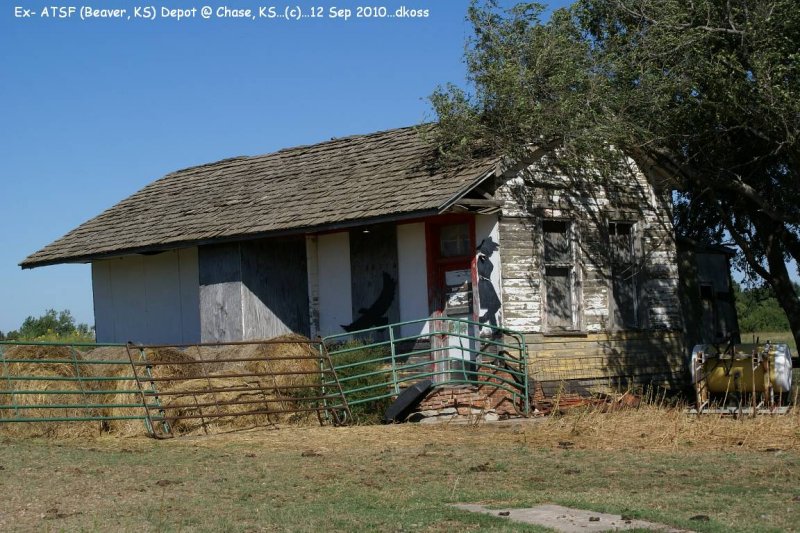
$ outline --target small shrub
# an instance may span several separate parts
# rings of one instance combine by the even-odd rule
[[[378,398],[392,392],[392,378],[389,346],[367,346],[365,341],[351,340],[340,344],[329,347],[332,361],[337,370],[337,375],[349,404],[353,402],[361,402],[351,406],[351,411],[355,422],[362,423],[375,423],[379,422],[384,412],[394,399],[390,397]],[[334,353],[346,349],[360,348],[343,353]],[[358,390],[366,387],[370,387],[365,390]],[[346,365],[355,365],[342,368]]]

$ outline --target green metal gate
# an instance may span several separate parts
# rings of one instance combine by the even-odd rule
[[[109,424],[119,420],[141,420],[148,434],[155,437],[170,436],[172,424],[195,420],[203,427],[216,420],[246,417],[265,419],[288,414],[315,413],[321,422],[343,423],[349,416],[347,402],[337,384],[332,364],[321,343],[299,338],[291,339],[228,343],[212,343],[178,346],[0,341],[0,424],[98,422],[101,431],[108,430]]]
[[[522,334],[514,331],[468,320],[444,317],[433,317],[376,327],[359,331],[325,336],[322,342],[330,357],[339,383],[350,408],[362,405],[361,411],[378,412],[400,394],[403,389],[421,380],[431,379],[436,387],[484,384],[490,382],[493,386],[509,395],[521,415],[528,416],[530,412],[527,348]]]

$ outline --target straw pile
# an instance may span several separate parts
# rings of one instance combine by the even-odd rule
[[[151,372],[153,378],[179,378],[175,381],[154,381],[153,385],[160,394],[158,400],[173,434],[205,433],[270,425],[280,422],[300,423],[315,418],[315,412],[287,413],[264,413],[263,411],[288,410],[313,406],[311,401],[303,401],[303,397],[318,395],[319,373],[318,352],[301,341],[309,342],[305,337],[291,334],[273,338],[270,343],[193,348],[183,351],[173,348],[146,349],[145,359],[153,364]],[[118,435],[143,434],[144,426],[141,420],[113,420],[108,423],[109,431]],[[127,416],[144,414],[143,408],[110,408],[107,416]],[[131,394],[121,393],[105,401],[110,404],[133,403]],[[137,385],[131,380],[116,382],[119,391],[135,389]],[[119,369],[117,376],[130,376],[132,370],[128,367]],[[259,359],[232,363],[225,359]],[[152,385],[145,380],[141,380],[145,388]],[[240,374],[269,374],[250,376],[237,376]],[[255,412],[259,413],[241,416],[241,413]],[[155,399],[148,396],[148,402],[153,404]],[[159,423],[155,431],[163,431]],[[234,389],[220,392],[214,389]]]
[[[204,348],[204,354],[197,354],[206,362],[207,372],[216,376],[205,380],[193,380],[179,383],[168,392],[188,391],[185,395],[166,395],[161,398],[167,417],[194,416],[199,418],[173,419],[170,425],[175,433],[182,434],[199,431],[234,429],[270,425],[280,422],[300,423],[309,421],[316,416],[313,411],[289,413],[266,413],[262,411],[286,411],[314,407],[315,402],[304,398],[318,395],[320,381],[318,352],[306,344],[308,339],[300,335],[288,334],[272,338],[261,344],[227,346],[213,349]],[[210,414],[232,414],[254,412],[260,413],[244,416],[207,417]],[[217,392],[211,390],[223,388],[236,390]],[[227,359],[241,359],[245,361],[225,361]],[[251,376],[238,376],[238,374],[254,374]]]
[[[145,396],[150,406],[158,403],[169,423],[171,432],[177,434],[246,428],[285,422],[296,423],[316,419],[315,412],[271,413],[265,411],[287,411],[316,407],[316,401],[305,399],[319,394],[320,375],[318,354],[305,337],[293,334],[280,336],[262,344],[198,347],[181,350],[171,347],[146,349],[143,354],[131,352],[135,362],[140,359],[152,364],[135,368],[143,389],[155,388],[159,397]],[[9,376],[76,377],[74,358],[108,363],[80,365],[81,377],[87,378],[83,390],[107,390],[116,392],[84,395],[38,394],[0,394],[0,404],[34,405],[90,403],[105,407],[88,409],[68,408],[19,410],[19,417],[137,417],[133,419],[87,422],[0,424],[0,430],[11,433],[59,438],[96,435],[104,431],[117,436],[144,435],[146,427],[142,418],[146,413],[126,347],[98,347],[81,354],[63,346],[15,346],[4,351],[7,358],[32,360],[31,363],[9,363],[6,368]],[[29,390],[44,391],[58,389],[81,390],[78,383],[44,380],[16,381],[0,380],[0,390]],[[0,417],[12,418],[16,412],[11,409],[0,409]],[[32,361],[57,358],[65,363],[37,363]],[[160,416],[159,409],[150,409],[151,416]],[[162,424],[156,423],[155,431],[163,431]],[[256,414],[241,416],[232,415],[252,412]]]
[[[160,378],[176,378],[185,379],[202,375],[202,370],[193,356],[175,348],[168,347],[148,349],[144,351],[144,360],[154,364],[148,369],[144,366],[137,366],[136,372],[144,390],[154,388],[160,392],[167,392],[184,382],[178,381],[149,381],[147,377]],[[117,378],[113,383],[117,393],[104,396],[103,401],[110,406],[104,412],[105,416],[114,417],[131,416],[142,417],[147,413],[142,405],[142,396],[138,393],[139,387],[134,378],[132,367],[128,365],[113,365],[105,369],[104,375]],[[107,431],[118,436],[143,435],[146,431],[146,426],[143,420],[134,419],[108,420]],[[91,351],[92,355],[101,350],[107,350],[113,361],[118,359],[116,348],[101,348]],[[156,402],[155,398],[147,395],[146,400],[151,405]],[[137,407],[114,407],[127,404],[137,404]],[[138,352],[133,354],[134,361],[140,360]],[[158,412],[151,411],[151,415],[156,416]],[[124,352],[124,359],[128,358],[127,352]]]
[[[8,348],[4,352],[6,359],[25,359],[31,362],[17,363],[7,363],[3,369],[3,377],[0,381],[0,391],[18,390],[26,392],[21,394],[0,394],[0,405],[7,406],[16,405],[19,410],[11,409],[0,409],[0,418],[14,418],[16,412],[18,417],[32,418],[85,417],[100,416],[100,409],[68,408],[24,408],[28,406],[49,404],[58,405],[69,405],[79,403],[96,404],[101,402],[97,394],[48,394],[47,391],[64,390],[86,391],[99,390],[98,382],[92,381],[93,371],[90,365],[79,365],[77,370],[73,360],[84,360],[83,355],[63,346],[29,346],[21,345]],[[61,422],[14,423],[2,424],[0,428],[4,433],[22,436],[39,436],[53,438],[68,438],[98,435],[102,429],[102,423],[98,422],[78,424]],[[25,376],[43,378],[78,377],[89,379],[83,383],[45,379],[35,380],[15,380],[10,378],[17,376]],[[42,360],[63,360],[64,362],[37,363]]]
[[[195,433],[205,433],[272,425],[278,421],[278,417],[263,412],[279,408],[271,394],[260,391],[256,383],[248,382],[241,378],[213,377],[204,382],[195,380],[179,382],[169,390],[170,394],[161,397],[161,404],[172,434],[181,435]],[[214,389],[227,389],[220,392]]]
[[[226,375],[243,373],[254,374],[252,378],[288,395],[296,388],[319,385],[320,381],[319,352],[308,344],[310,339],[293,333],[270,338],[262,343],[225,346],[216,349],[213,354],[203,358],[210,360],[240,359],[235,362],[219,362],[219,372]],[[271,374],[266,376],[258,374]]]

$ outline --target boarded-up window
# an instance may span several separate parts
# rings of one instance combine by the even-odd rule
[[[634,224],[629,222],[610,222],[608,228],[611,259],[612,294],[612,315],[615,326],[621,328],[633,328],[641,326],[638,319],[639,308],[638,285],[638,270]]]
[[[545,280],[546,323],[547,329],[552,331],[577,329],[577,304],[575,290],[576,270],[575,266],[576,260],[574,250],[571,223],[567,221],[555,220],[545,220],[542,225],[543,235],[544,274]]]

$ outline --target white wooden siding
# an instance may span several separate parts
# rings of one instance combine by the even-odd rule
[[[353,321],[349,240],[348,231],[330,234],[320,235],[317,239],[318,285],[319,313],[319,332],[321,336],[343,332],[341,326],[349,324]]]
[[[500,224],[501,251],[503,259],[503,309],[505,325],[510,328],[530,332],[543,332],[545,323],[541,258],[541,220],[548,218],[568,218],[574,222],[581,240],[578,247],[580,298],[581,307],[578,322],[584,332],[608,331],[610,327],[610,264],[606,258],[607,246],[600,230],[611,220],[626,220],[637,224],[637,232],[641,235],[644,282],[640,290],[640,302],[647,307],[644,326],[653,329],[679,330],[683,327],[678,297],[677,253],[671,221],[670,200],[667,195],[657,194],[642,173],[581,183],[571,181],[567,178],[541,173],[534,167],[530,167],[498,188],[496,196],[504,201],[503,214]]]
[[[137,255],[94,261],[92,267],[96,333],[98,342],[177,343],[191,343],[200,341],[199,298],[197,248],[180,249],[149,256]]]
[[[398,288],[400,315],[400,321],[406,321],[425,318],[429,316],[425,226],[423,222],[397,225],[398,269]],[[402,328],[402,336],[408,336],[422,334],[427,331],[427,323],[413,325],[407,325]]]

